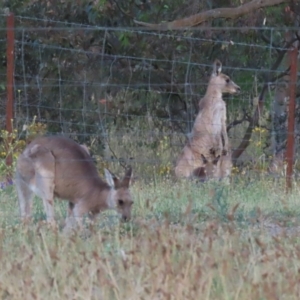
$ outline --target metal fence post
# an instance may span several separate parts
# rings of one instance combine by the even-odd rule
[[[14,14],[10,12],[7,18],[7,54],[6,52],[7,60],[7,92],[6,115],[6,129],[10,135],[8,141],[8,145],[12,144],[11,143],[11,136],[13,128],[13,117],[14,85],[13,87],[14,81]],[[10,154],[10,149],[7,149],[8,153],[6,160],[6,165],[11,167],[13,160],[12,152]],[[9,180],[11,175],[12,174],[7,174]]]
[[[295,100],[296,96],[297,76],[297,64],[298,48],[297,43],[289,50],[290,66],[290,73],[289,96],[288,119],[287,145],[286,154],[287,169],[286,172],[286,192],[289,192],[292,188],[293,165],[294,161],[294,155],[295,133]]]

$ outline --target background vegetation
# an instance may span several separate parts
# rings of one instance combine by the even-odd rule
[[[190,131],[198,109],[198,102],[203,95],[211,72],[211,64],[216,57],[223,61],[224,69],[242,89],[242,94],[237,97],[226,97],[228,111],[229,135],[234,149],[239,147],[247,127],[260,127],[250,139],[250,146],[237,163],[243,165],[247,162],[262,169],[270,156],[278,153],[285,148],[286,136],[286,96],[288,76],[285,72],[289,67],[287,49],[297,37],[290,26],[297,26],[299,19],[299,8],[296,2],[287,3],[257,10],[237,19],[213,19],[189,30],[169,31],[156,31],[138,27],[133,20],[155,23],[186,17],[198,12],[220,7],[235,7],[242,4],[238,1],[202,1],[198,0],[182,1],[120,1],[110,0],[92,1],[51,0],[47,1],[3,1],[0,6],[3,12],[8,8],[16,14],[15,113],[15,127],[21,134],[24,124],[28,125],[34,117],[47,126],[47,132],[68,134],[81,143],[85,143],[108,162],[131,163],[137,170],[136,174],[147,173],[140,165],[161,167],[166,170],[173,165]],[[0,51],[3,63],[0,67],[0,82],[1,96],[5,104],[5,67],[6,55],[5,30],[0,30]],[[259,121],[252,118],[258,100],[263,101],[264,110]],[[111,141],[112,136],[122,139],[122,149],[115,148]],[[4,123],[5,110],[3,105],[0,114]],[[5,18],[1,18],[1,28],[5,28]],[[156,157],[162,150],[164,158]],[[277,97],[280,86],[284,91]]]
[[[119,174],[124,165],[131,164],[135,170],[132,191],[134,196],[133,219],[127,224],[120,223],[114,212],[103,212],[95,224],[86,224],[85,230],[68,238],[61,231],[66,213],[66,202],[55,202],[57,228],[49,227],[44,223],[45,215],[40,199],[35,199],[33,221],[25,225],[20,223],[15,186],[0,182],[0,263],[0,299],[248,299],[299,299],[299,241],[300,191],[297,181],[293,182],[293,192],[286,195],[283,180],[284,170],[275,178],[266,175],[270,155],[277,154],[285,148],[286,134],[286,99],[289,65],[286,49],[299,36],[289,27],[298,25],[299,7],[296,1],[255,11],[237,19],[217,19],[208,21],[196,28],[175,31],[155,31],[137,27],[133,20],[155,23],[186,17],[198,12],[220,7],[233,7],[249,1],[222,0],[151,0],[104,0],[94,1],[52,0],[46,1],[24,0],[5,0],[0,3],[3,18],[0,18],[0,53],[2,61],[0,68],[1,125],[4,129],[5,111],[6,59],[5,12],[8,7],[16,16],[15,110],[14,129],[12,136],[2,129],[0,139],[0,181],[4,181],[7,172],[13,172],[14,166],[7,168],[4,160],[10,152],[16,158],[20,152],[35,136],[47,133],[63,133],[90,147],[102,173],[105,166]],[[233,149],[239,145],[247,127],[251,127],[250,145],[239,159],[229,185],[211,182],[204,184],[188,181],[176,181],[172,176],[174,162],[186,139],[198,109],[198,101],[204,93],[211,70],[211,62],[218,57],[223,63],[224,69],[243,90],[239,97],[226,97],[228,112],[228,129]],[[264,109],[258,122],[252,120],[258,101],[263,101]]]
[[[190,182],[173,183],[175,181],[163,180],[146,184],[135,183],[132,191],[135,199],[133,220],[128,224],[119,223],[114,212],[103,213],[94,225],[70,238],[66,238],[60,231],[66,211],[66,202],[56,202],[57,229],[50,228],[43,222],[44,214],[41,201],[37,198],[34,204],[34,223],[23,226],[19,222],[17,201],[14,187],[9,187],[1,193],[1,227],[0,231],[1,243],[0,261],[2,267],[0,277],[0,294],[3,299],[108,299],[204,299],[298,299],[299,291],[299,186],[295,187],[292,194],[285,195],[283,182],[274,183],[265,179],[247,181],[238,179],[229,186],[210,184],[197,185]]]

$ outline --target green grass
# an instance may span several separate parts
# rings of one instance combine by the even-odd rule
[[[41,201],[35,198],[33,222],[25,226],[20,223],[18,216],[18,204],[14,187],[10,187],[0,193],[1,210],[0,217],[0,259],[1,263],[0,280],[0,299],[248,299],[298,299],[300,262],[300,245],[298,235],[300,231],[300,188],[295,184],[293,192],[287,196],[284,191],[284,182],[275,182],[269,179],[255,180],[234,179],[230,185],[218,183],[197,184],[189,181],[177,182],[160,178],[147,184],[137,181],[132,188],[135,202],[132,222],[125,224],[119,223],[115,212],[107,212],[99,216],[97,223],[84,231],[71,237],[63,236],[61,229],[66,210],[66,202],[56,202],[56,212],[59,228],[49,228],[44,221],[45,217]]]

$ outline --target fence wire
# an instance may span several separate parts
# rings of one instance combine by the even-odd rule
[[[294,41],[285,41],[284,29],[267,27],[243,28],[194,28],[189,31],[162,33],[143,28],[121,28],[101,27],[18,16],[15,18],[14,125],[20,139],[24,139],[30,134],[40,132],[64,134],[88,145],[104,165],[112,162],[141,165],[145,165],[146,170],[153,168],[169,174],[174,166],[176,160],[189,137],[198,111],[199,100],[204,96],[212,69],[212,63],[217,57],[223,64],[222,71],[241,87],[241,93],[236,96],[223,95],[227,105],[228,133],[233,151],[241,145],[258,103],[263,103],[260,119],[253,129],[248,146],[236,162],[237,166],[247,166],[251,169],[267,172],[274,156],[281,157],[286,144],[287,133],[287,94],[290,81],[286,56]],[[5,115],[5,92],[6,80],[5,57],[0,71],[1,122],[4,129]],[[6,51],[6,26],[3,20],[0,24],[0,49]],[[300,115],[297,102],[296,113],[296,143],[299,139]],[[141,166],[139,174],[146,174],[144,170]],[[1,159],[5,159],[4,149]]]

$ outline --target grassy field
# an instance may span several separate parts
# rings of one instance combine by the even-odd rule
[[[34,222],[26,226],[20,224],[18,217],[18,205],[15,191],[13,186],[1,191],[1,222],[0,237],[1,241],[0,256],[1,263],[0,280],[0,299],[181,299],[300,299],[300,245],[299,241],[300,223],[300,187],[295,186],[293,192],[287,196],[284,192],[284,182],[275,182],[270,179],[236,180],[230,185],[214,184],[198,184],[191,182],[178,182],[162,179],[158,179],[148,184],[136,182],[132,189],[135,201],[133,219],[130,223],[120,224],[114,212],[108,212],[99,216],[97,223],[83,232],[67,238],[63,235],[60,228],[54,229],[47,226],[43,220],[45,217],[40,199],[35,199],[34,212]],[[59,227],[63,222],[67,203],[59,202],[55,205]]]

